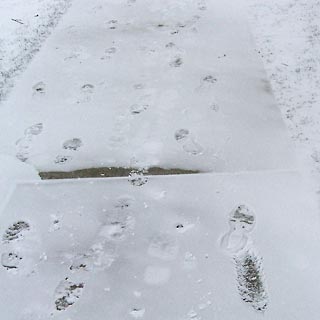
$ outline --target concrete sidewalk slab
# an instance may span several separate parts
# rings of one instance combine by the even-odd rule
[[[188,176],[151,177],[143,187],[135,187],[124,178],[20,184],[3,212],[0,233],[2,237],[0,279],[4,289],[0,294],[0,305],[3,317],[9,320],[24,319],[151,319],[261,319],[317,319],[320,289],[319,258],[319,220],[317,207],[313,199],[303,187],[298,174],[288,173],[225,174]]]
[[[153,166],[222,172],[257,170],[289,169],[295,167],[295,162],[280,113],[276,106],[261,62],[257,56],[240,2],[204,1],[105,1],[97,0],[91,1],[77,0],[72,6],[22,77],[13,91],[9,100],[0,111],[0,124],[6,134],[0,136],[0,151],[14,155],[43,171],[65,171],[91,167],[124,166],[148,167]]]

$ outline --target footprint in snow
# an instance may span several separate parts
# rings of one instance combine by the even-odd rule
[[[108,22],[107,24],[109,29],[114,30],[116,29],[118,25],[118,21],[113,19],[113,20],[108,21]]]
[[[103,211],[102,225],[98,231],[97,236],[93,244],[87,252],[78,254],[72,258],[72,263],[69,270],[76,271],[80,270],[91,271],[100,271],[110,267],[116,258],[116,249],[120,242],[124,240],[133,230],[135,226],[135,218],[130,214],[132,205],[135,200],[134,198],[126,196],[121,196],[116,201],[113,208],[109,211]]]
[[[8,270],[13,270],[21,272],[25,274],[29,274],[33,273],[36,266],[35,259],[37,259],[37,251],[39,242],[34,232],[32,232],[30,225],[27,221],[20,220],[19,221],[12,223],[5,231],[2,237],[2,242],[4,249],[4,251],[1,256],[1,265]]]
[[[135,104],[130,107],[130,112],[132,115],[136,115],[141,113],[147,110],[149,106],[150,105],[144,104]]]
[[[106,49],[104,54],[101,58],[101,60],[107,60],[111,59],[114,54],[115,54],[117,50],[116,47],[111,47],[107,49]]]
[[[78,104],[81,103],[86,103],[91,101],[91,97],[94,92],[95,86],[89,83],[82,85],[80,89],[80,94],[81,94],[80,98],[77,102]]]
[[[41,81],[41,82],[36,83],[32,88],[33,92],[34,97],[36,95],[41,95],[45,94],[46,87],[45,83]]]
[[[116,241],[125,239],[130,232],[134,230],[135,224],[135,219],[131,214],[131,210],[130,208],[134,200],[133,198],[126,197],[122,197],[117,200],[113,210],[112,208],[110,211],[105,212],[103,219],[103,224],[99,232],[99,236],[110,241]]]
[[[268,295],[266,290],[264,273],[263,271],[262,258],[258,256],[252,251],[247,251],[234,257],[235,267],[236,265],[238,291],[240,296],[243,301],[251,305],[253,309],[259,312],[263,312],[267,309],[268,305]]]
[[[65,310],[76,303],[76,302],[81,296],[83,292],[85,284],[81,282],[77,283],[72,282],[68,280],[68,278],[64,279],[66,280],[61,281],[58,285],[55,290],[55,307],[57,311],[63,311]]]
[[[263,274],[262,258],[256,255],[253,248],[249,249],[248,245],[250,238],[250,234],[254,228],[256,219],[254,212],[245,205],[238,205],[228,216],[229,230],[222,238],[220,244],[222,249],[232,254],[233,259],[235,263],[237,275],[238,290],[239,294],[243,301],[250,304],[256,311],[262,312],[266,310],[268,303],[268,296],[266,290],[264,272]]]
[[[6,252],[1,254],[1,265],[8,270],[12,270],[18,269],[19,266],[22,259],[22,258],[18,253],[12,252]]]
[[[68,156],[59,155],[55,158],[54,162],[55,164],[59,164],[62,165],[72,160],[72,157]]]
[[[26,222],[21,220],[14,223],[7,228],[2,238],[3,243],[7,244],[13,241],[21,240],[24,238],[24,234],[30,230],[30,226],[29,223]]]
[[[148,177],[144,176],[144,170],[137,169],[139,170],[132,170],[129,175],[128,180],[129,181],[131,185],[136,186],[142,186],[148,182]]]
[[[42,123],[39,123],[35,124],[25,129],[24,134],[27,138],[27,136],[30,137],[38,135],[42,133],[43,129],[43,125]]]
[[[170,67],[176,68],[180,67],[183,63],[183,61],[181,57],[179,56],[177,56],[169,63]]]
[[[175,132],[174,136],[176,141],[181,144],[184,151],[191,155],[201,155],[203,152],[203,148],[195,139],[190,133],[188,129],[180,129]]]
[[[129,209],[131,207],[135,200],[133,197],[129,196],[119,196],[114,206],[117,209],[122,209],[120,210]]]
[[[214,112],[218,112],[220,108],[218,103],[214,102],[212,104],[211,102],[210,109],[213,110]]]
[[[234,209],[230,214],[228,219],[229,227],[229,231],[222,237],[221,242],[221,246],[223,249],[232,253],[236,253],[240,251],[245,248],[248,242],[249,238],[249,233],[253,230],[255,223],[255,215],[253,211],[244,205],[240,205]]]
[[[174,44],[176,43],[170,42],[166,44],[165,47],[168,48],[173,48],[177,45]]]
[[[151,240],[150,244],[148,248],[148,253],[150,256],[158,258],[162,260],[171,260],[175,259],[178,253],[179,249],[179,248],[174,238],[170,236],[167,234],[158,234],[151,238]]]
[[[62,148],[68,150],[77,151],[83,144],[81,139],[79,138],[72,138],[74,139],[67,140],[63,143]]]
[[[205,0],[202,0],[198,1],[198,9],[202,11],[205,11],[207,9],[206,2]]]
[[[24,131],[24,136],[16,141],[16,145],[17,151],[16,156],[20,161],[25,162],[29,159],[30,155],[30,149],[35,136],[37,136],[41,134],[43,130],[43,124],[41,123],[37,123],[27,128]]]

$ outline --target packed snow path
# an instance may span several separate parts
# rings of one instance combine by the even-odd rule
[[[0,126],[8,134],[0,136],[0,151],[15,156],[42,171],[62,171],[93,167],[124,166],[147,168],[153,166],[211,171],[239,171],[273,169],[289,169],[294,167],[292,155],[280,113],[276,106],[262,65],[255,51],[240,4],[231,2],[227,5],[219,1],[151,1],[91,1],[89,6],[87,1],[79,0],[75,2],[15,87],[9,100],[0,110]]]

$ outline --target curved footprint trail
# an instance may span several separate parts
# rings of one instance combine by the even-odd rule
[[[265,311],[268,305],[268,296],[266,290],[265,282],[262,263],[262,258],[256,255],[254,247],[250,248],[249,244],[251,242],[250,232],[254,229],[255,223],[255,213],[245,205],[240,205],[232,211],[228,220],[230,229],[222,238],[220,244],[222,249],[223,249],[231,254],[235,263],[237,275],[238,290],[242,300],[251,305],[254,310],[261,312]]]

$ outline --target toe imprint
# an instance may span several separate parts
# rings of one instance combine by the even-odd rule
[[[256,311],[262,312],[266,310],[268,303],[268,296],[266,291],[263,271],[262,264],[262,259],[258,257],[253,253],[249,252],[244,253],[246,254],[234,258],[236,266],[237,275],[238,289],[240,295],[243,301],[250,304]]]

